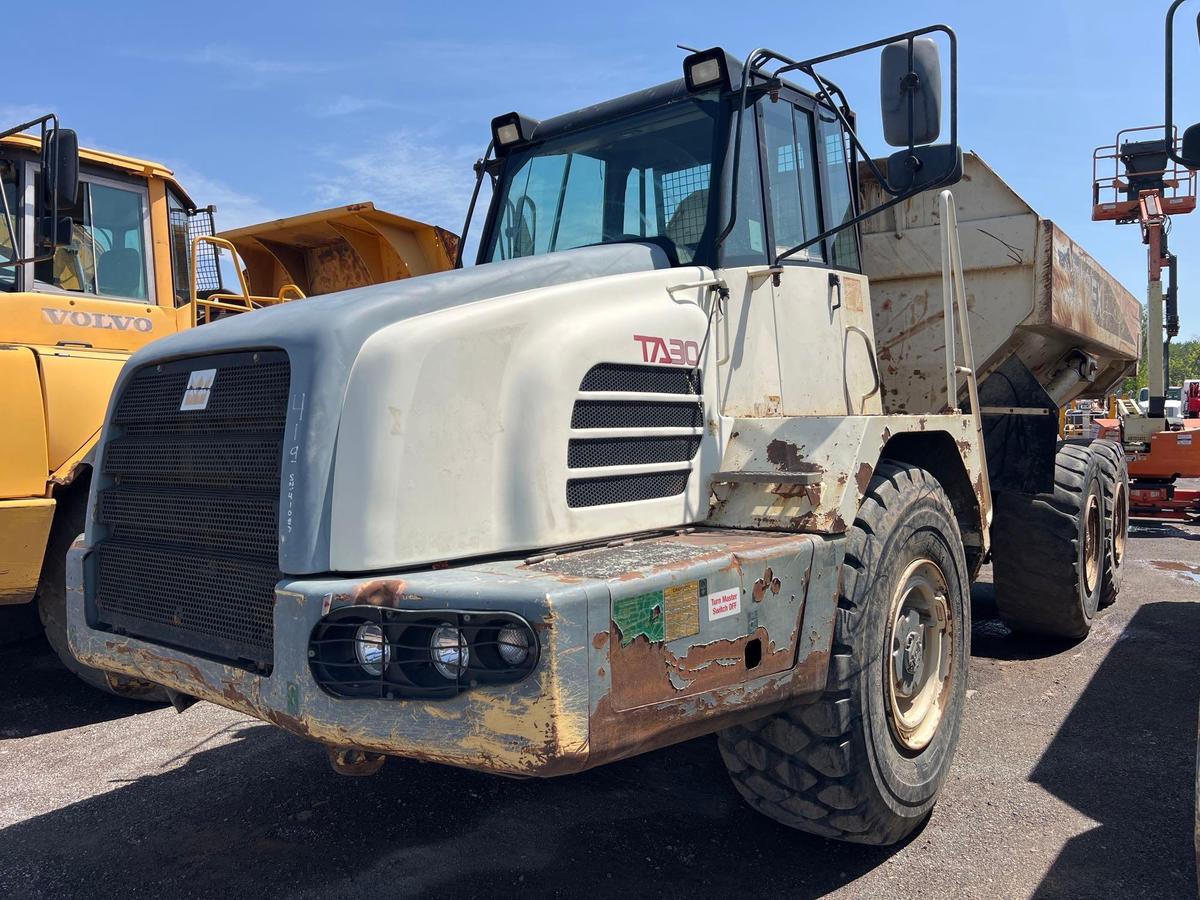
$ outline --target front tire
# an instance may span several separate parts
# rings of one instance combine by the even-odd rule
[[[819,701],[719,733],[719,748],[736,788],[754,808],[783,824],[826,837],[865,844],[890,845],[904,838],[928,817],[949,770],[957,744],[965,695],[970,634],[968,569],[955,514],[941,486],[931,474],[913,465],[886,461],[879,465],[853,525],[848,531],[827,688]]]

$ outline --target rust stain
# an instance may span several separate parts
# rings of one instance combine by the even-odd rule
[[[859,495],[865,495],[869,487],[873,474],[873,468],[868,462],[863,462],[860,466],[856,475],[856,482]]]
[[[608,642],[609,638],[609,632],[606,631],[595,634],[592,640],[592,646],[598,650],[603,649]]]
[[[760,679],[752,686],[743,682],[716,689],[701,703],[686,699],[677,699],[631,708],[618,708],[612,693],[601,699],[591,717],[589,730],[590,742],[586,768],[629,757],[710,733],[718,728],[765,716],[796,703],[802,698],[815,695],[823,688],[830,654],[823,650],[812,650],[789,671]]]
[[[691,646],[685,656],[679,658],[663,643],[652,643],[642,636],[622,648],[615,645],[610,657],[613,680],[612,696],[618,709],[629,709],[673,698],[702,693],[741,682],[746,679],[745,656],[746,645],[753,640],[759,640],[763,647],[761,663],[753,670],[755,677],[789,669],[794,654],[791,646],[776,647],[770,640],[766,628],[760,626],[753,634]]]
[[[379,579],[363,583],[355,587],[348,598],[352,603],[378,606],[394,606],[406,599],[407,583],[401,579]]]
[[[780,439],[774,439],[767,446],[767,458],[779,471],[790,473],[819,473],[823,471],[821,467],[803,459],[803,446],[798,447],[794,444]]]

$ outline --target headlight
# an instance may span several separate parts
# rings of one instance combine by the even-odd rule
[[[503,626],[499,631],[497,637],[497,645],[499,653],[504,662],[511,666],[517,666],[525,662],[529,655],[530,650],[528,629],[512,624]]]
[[[359,665],[368,674],[374,676],[381,676],[384,670],[391,660],[391,648],[388,644],[381,627],[376,624],[367,623],[359,627],[355,635],[355,654]]]
[[[467,669],[470,656],[466,640],[461,630],[451,624],[442,624],[435,628],[431,636],[430,647],[433,666],[447,680],[457,681]]]

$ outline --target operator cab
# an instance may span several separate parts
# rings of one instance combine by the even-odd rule
[[[537,124],[529,143],[508,149],[498,187],[497,226],[490,230],[481,263],[599,243],[644,242],[659,246],[673,265],[739,266],[771,263],[769,245],[782,252],[854,216],[851,158],[845,136],[835,114],[810,95],[788,84],[777,101],[759,104],[744,118],[737,215],[727,239],[719,243],[726,197],[730,196],[732,168],[722,165],[736,117],[732,106],[713,91],[691,94],[681,80],[591,108],[585,124],[577,113]],[[807,248],[801,259],[858,270],[857,233],[848,232],[836,242]],[[772,215],[767,217],[761,172],[765,171]]]
[[[492,177],[493,197],[476,262],[482,264],[593,245],[640,242],[657,246],[672,266],[701,265],[720,268],[791,263],[860,272],[858,222],[880,209],[862,213],[857,204],[857,167],[862,146],[853,132],[854,114],[835,85],[815,75],[816,93],[779,78],[781,71],[812,71],[769,51],[758,51],[748,65],[716,47],[687,57],[683,78],[543,121],[512,112],[492,121],[494,158],[485,158],[478,170]],[[909,147],[894,173],[924,170],[892,194],[905,196],[956,180],[962,172],[958,148],[915,146],[936,137],[941,106],[936,44],[917,38],[916,51],[884,52],[885,67],[902,55],[904,76],[915,66],[926,76],[912,98],[918,113],[909,122],[908,109],[893,101],[908,128],[888,119],[888,137]]]

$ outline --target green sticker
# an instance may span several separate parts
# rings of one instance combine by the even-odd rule
[[[612,617],[621,634],[621,645],[626,646],[639,636],[644,636],[651,642],[661,642],[665,640],[664,596],[662,590],[614,601]]]

